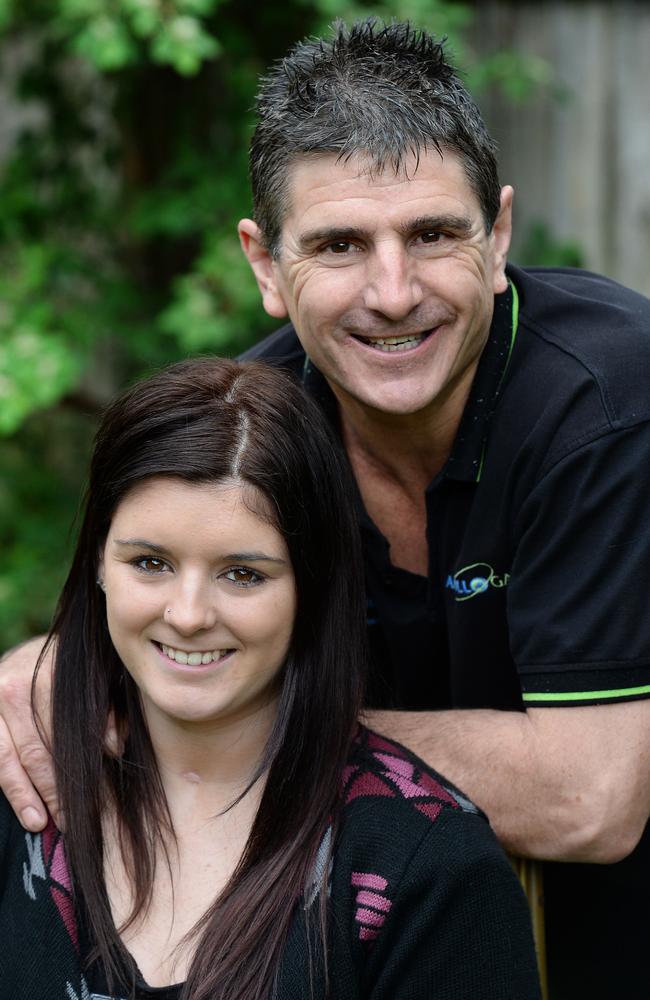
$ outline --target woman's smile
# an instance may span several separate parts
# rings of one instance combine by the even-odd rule
[[[233,719],[242,720],[273,701],[293,630],[296,603],[294,574],[285,540],[272,522],[267,502],[249,486],[234,481],[198,485],[160,475],[143,481],[126,495],[115,511],[104,549],[102,566],[109,631],[118,655],[137,686],[150,729],[161,716],[183,724]]]
[[[154,641],[154,645],[160,650],[166,659],[180,665],[193,667],[206,666],[212,663],[222,662],[236,651],[233,649],[220,649],[201,651],[191,651],[175,648],[162,643],[158,643]]]

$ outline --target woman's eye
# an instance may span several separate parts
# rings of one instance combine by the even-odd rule
[[[147,573],[156,574],[163,572],[166,567],[165,561],[152,557],[148,556],[146,557],[142,557],[134,561],[134,565],[139,569]]]
[[[233,567],[224,573],[225,578],[239,586],[251,586],[261,582],[263,578],[260,574],[250,568],[242,567]]]

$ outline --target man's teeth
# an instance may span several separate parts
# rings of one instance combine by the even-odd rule
[[[364,343],[381,351],[402,351],[411,349],[419,345],[426,336],[426,332],[421,334],[394,337],[378,338],[367,338],[361,337]]]
[[[166,656],[180,664],[195,666],[208,664],[221,658],[229,651],[227,649],[202,652],[188,652],[180,650],[161,644],[162,651]]]

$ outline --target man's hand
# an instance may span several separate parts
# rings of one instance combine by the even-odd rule
[[[52,759],[40,737],[33,718],[31,703],[31,686],[36,663],[44,644],[44,638],[40,637],[24,644],[10,652],[0,661],[0,786],[25,829],[34,833],[42,830],[47,822],[47,809],[57,824],[59,820],[58,808]],[[48,732],[50,724],[50,696],[53,654],[50,647],[39,672],[36,690],[36,712]]]

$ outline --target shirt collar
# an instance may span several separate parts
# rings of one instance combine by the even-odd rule
[[[481,354],[470,392],[450,455],[442,472],[448,478],[465,481],[480,481],[491,419],[497,405],[510,361],[518,329],[518,294],[513,282],[509,278],[507,291],[495,296],[493,317],[488,338]]]

